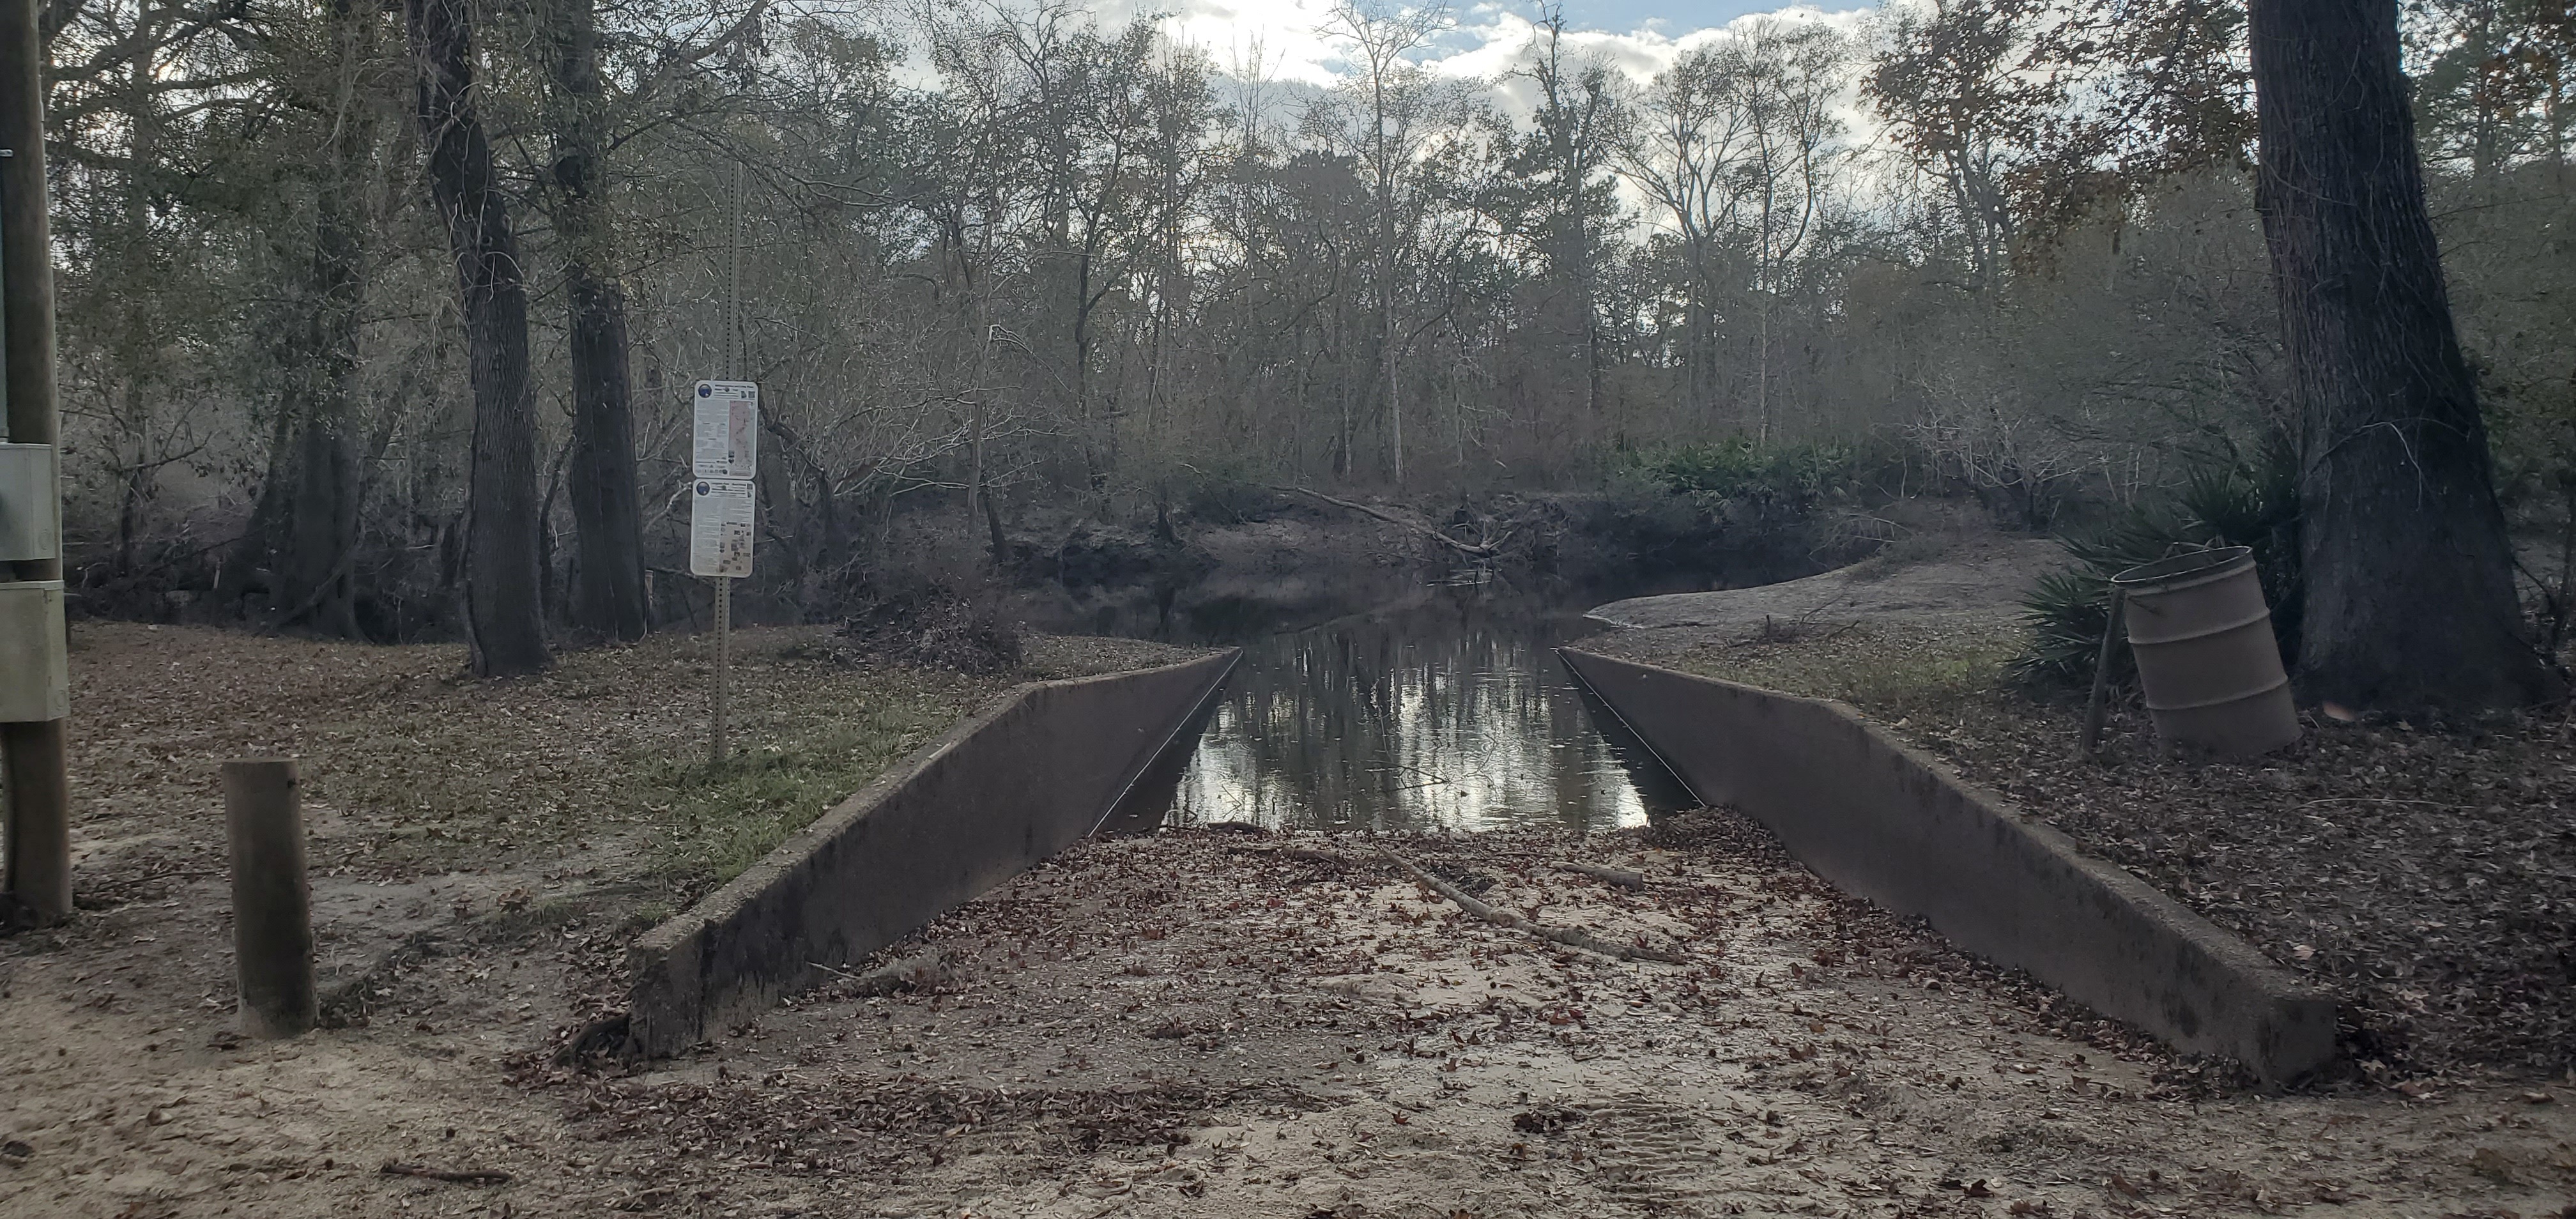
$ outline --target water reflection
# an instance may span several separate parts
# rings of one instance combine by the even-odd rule
[[[1650,815],[1692,805],[1689,795],[1589,698],[1551,653],[1573,619],[1533,614],[1508,599],[1472,590],[1441,590],[1402,607],[1252,643],[1184,762],[1142,785],[1120,817],[1122,823],[1248,821],[1275,827],[1480,830],[1535,823],[1600,829],[1643,824]]]

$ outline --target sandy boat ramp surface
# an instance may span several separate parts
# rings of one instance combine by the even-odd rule
[[[1822,884],[1732,814],[1701,812],[1654,830],[1580,836],[1518,831],[1459,839],[1174,831],[1090,842],[956,912],[872,964],[673,1061],[566,1067],[543,1044],[601,977],[592,931],[576,925],[517,938],[462,935],[385,974],[378,1018],[283,1045],[231,1042],[211,1009],[181,1027],[147,1004],[97,1001],[99,960],[149,933],[92,919],[48,952],[10,956],[0,1214],[36,1216],[352,1215],[1043,1216],[2033,1215],[2268,1214],[2537,1216],[2562,1213],[2576,1179],[2569,1100],[2526,1085],[2266,1095],[2167,1055]],[[1611,959],[1465,916],[1384,858],[1389,850],[1506,910],[1688,962]],[[1638,870],[1637,891],[1555,866],[1572,859]]]

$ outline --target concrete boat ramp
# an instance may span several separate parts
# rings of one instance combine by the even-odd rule
[[[1713,809],[1613,833],[1519,829],[1467,836],[1164,830],[1084,837],[1217,691],[1233,658],[1036,688],[954,733],[638,947],[629,1046],[652,1056],[598,1078],[583,1116],[671,1200],[722,1177],[789,1213],[1138,1215],[2235,1214],[2328,1202],[2351,1214],[2429,1214],[2427,1198],[2547,1213],[2572,1127],[2560,1112],[2466,1090],[2457,1103],[2493,1117],[2481,1161],[2451,1138],[2460,1115],[2419,1115],[2377,1096],[2277,1091],[2332,1064],[2334,1009],[2228,935],[1868,727],[1845,708],[1573,651],[1566,662]]]

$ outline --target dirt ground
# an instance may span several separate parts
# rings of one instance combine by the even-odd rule
[[[2342,998],[2344,1055],[2369,1080],[2387,1088],[2440,1089],[2462,1080],[2563,1086],[2576,1080],[2576,720],[2561,706],[2442,726],[2307,715],[2304,740],[2257,760],[2181,756],[2161,746],[2133,692],[2115,701],[2101,755],[2075,762],[2083,709],[2077,692],[2029,689],[2007,678],[2004,663],[2020,645],[2017,599],[2055,548],[2015,562],[2030,541],[1977,540],[1877,574],[1863,569],[1762,589],[1623,604],[1686,603],[1691,612],[1652,618],[1673,624],[1594,636],[1584,645],[1646,661],[1849,702],[1972,781],[1999,792]],[[1844,612],[1850,598],[1801,593],[1800,586],[1878,588],[1868,610]],[[1761,617],[1800,603],[1830,607],[1799,619]]]
[[[108,944],[68,943],[18,975],[10,1001],[8,1154],[0,1214],[104,1216],[223,1215],[1185,1216],[1890,1215],[2556,1215],[2576,1182],[2576,1124],[2565,1103],[2503,1091],[2425,1097],[2272,1096],[2221,1089],[2115,1029],[2057,1012],[2048,993],[1955,956],[1934,939],[1836,895],[1727,814],[1709,813],[1644,834],[1427,839],[1275,838],[1196,831],[1093,841],[955,913],[887,956],[898,994],[862,979],[814,993],[679,1060],[585,1072],[550,1060],[550,1024],[597,971],[596,932],[458,942],[386,978],[400,1017],[281,1044],[234,1043],[140,995],[92,1006],[73,976]],[[1688,964],[1610,960],[1472,920],[1377,859],[1381,846],[1549,924],[1683,952]],[[1635,893],[1552,867],[1568,857],[1640,870],[1648,887]]]
[[[294,1062],[304,1081],[259,1101],[298,1109],[327,1094],[402,1108],[402,1076],[451,1073],[460,1048],[535,1045],[572,1017],[575,994],[560,970],[527,971],[527,953],[568,944],[590,949],[588,976],[605,977],[627,938],[696,897],[836,801],[1024,676],[1071,676],[1174,659],[1183,651],[1115,640],[1032,638],[1027,674],[981,677],[879,664],[849,655],[827,628],[756,629],[738,636],[732,760],[718,768],[704,764],[711,640],[681,636],[571,654],[543,678],[495,682],[464,681],[459,647],[371,647],[120,623],[79,623],[72,634],[75,920],[67,927],[0,938],[0,1016],[12,1030],[48,1029],[46,1040],[1,1037],[0,1211],[18,1205],[36,1167],[85,1113],[34,1101],[28,1082],[47,1072],[97,1112],[141,1112],[180,1093],[120,1094],[99,1084],[103,1062],[126,1064],[137,1087],[182,1074],[185,1055],[219,1053],[228,1042],[233,995],[217,762],[278,754],[301,759],[325,1013],[358,1039]],[[471,1025],[466,1040],[419,1050],[400,1038],[460,1031],[416,1016],[425,1007],[399,978],[437,976],[474,1001],[442,1018]],[[478,962],[454,978],[420,973],[424,960]],[[152,1197],[147,1170],[132,1196]]]
[[[1455,839],[1172,832],[1091,841],[956,912],[870,966],[672,1061],[561,1063],[555,1052],[618,989],[624,945],[750,846],[736,821],[772,827],[993,695],[1000,681],[849,665],[816,631],[754,636],[741,732],[746,769],[651,765],[695,741],[694,639],[579,657],[532,683],[460,683],[452,649],[360,649],[136,627],[84,627],[76,680],[91,717],[76,746],[83,912],[69,927],[0,939],[0,1216],[1004,1216],[1996,1215],[2321,1214],[2532,1219],[2576,1206],[2576,1088],[2522,1081],[2273,1096],[2234,1086],[2216,1065],[2181,1061],[1828,888],[1725,812],[1591,838],[1520,832]],[[235,1038],[213,759],[282,748],[309,759],[323,961],[340,1023],[284,1044]],[[1470,919],[1383,860],[1383,848],[1543,923],[1685,959],[1614,961]],[[1059,640],[1033,649],[1033,667],[1058,674],[1169,657],[1170,652]],[[1637,892],[1553,866],[1567,860],[1638,869]]]

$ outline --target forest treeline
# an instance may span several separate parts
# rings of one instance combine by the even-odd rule
[[[1661,74],[1633,77],[1544,9],[1508,76],[1465,80],[1419,63],[1446,29],[1442,13],[1348,2],[1331,17],[1347,70],[1330,88],[1277,80],[1257,49],[1183,46],[1155,19],[1113,25],[1064,0],[846,8],[734,0],[51,0],[46,8],[73,584],[92,613],[193,611],[374,639],[465,632],[487,672],[542,664],[550,633],[633,638],[683,596],[689,385],[735,375],[763,384],[761,586],[782,602],[821,604],[862,574],[890,516],[918,504],[949,514],[960,548],[994,547],[1025,508],[1233,481],[1429,494],[1590,485],[1673,445],[1838,446],[1921,486],[1981,491],[2038,524],[2070,495],[2124,501],[2257,456],[2296,429],[2252,168],[2256,133],[2243,8],[2216,0],[1900,0],[1863,21],[1783,14],[1690,39]],[[2576,22],[2544,0],[2429,0],[2406,10],[2413,108],[2451,288],[2514,510],[2525,526],[2567,522],[2575,365],[2564,83]]]

